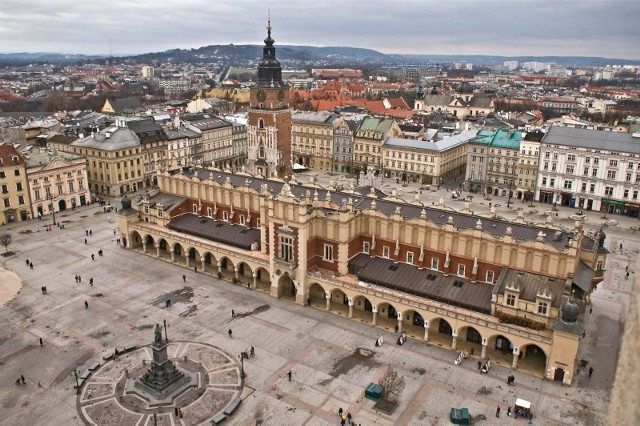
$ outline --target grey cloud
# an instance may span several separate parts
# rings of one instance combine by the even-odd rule
[[[220,1],[188,0],[140,0],[136,2],[118,0],[98,5],[93,2],[35,0],[29,1],[4,0],[0,18],[0,52],[33,51],[54,51],[68,53],[107,54],[111,38],[114,54],[126,54],[180,48],[196,48],[207,44],[260,43],[265,35],[267,7],[271,9],[273,35],[278,44],[323,45],[338,45],[371,48],[386,52],[448,54],[547,55],[580,55],[639,58],[640,32],[636,22],[640,12],[640,1],[587,1],[559,0],[553,1],[433,0],[417,1],[365,0],[345,1],[273,0],[269,2],[250,0]]]

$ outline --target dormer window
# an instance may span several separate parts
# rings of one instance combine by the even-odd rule
[[[193,203],[192,208],[193,213],[197,213],[198,212],[198,208],[197,204],[194,204]]]
[[[538,314],[543,315],[547,315],[548,313],[548,303],[546,302],[538,302]]]
[[[228,221],[228,213],[227,211],[223,211],[223,219],[224,221]]]
[[[514,294],[507,294],[506,296],[505,303],[507,306],[514,307],[516,306],[517,296]]]

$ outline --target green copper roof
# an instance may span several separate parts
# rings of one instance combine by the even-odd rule
[[[491,147],[511,149],[519,150],[520,146],[520,143],[523,138],[522,132],[516,130],[512,130],[498,129],[495,134],[490,144]]]

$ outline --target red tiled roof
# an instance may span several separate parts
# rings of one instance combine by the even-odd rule
[[[10,144],[4,144],[0,146],[0,158],[2,161],[2,166],[7,166],[17,164],[24,164],[25,160],[22,155],[18,152],[14,146]],[[18,160],[16,163],[14,160],[17,156]]]

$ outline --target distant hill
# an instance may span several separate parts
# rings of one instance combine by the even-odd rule
[[[573,56],[508,56],[486,55],[389,55],[392,57],[400,58],[405,60],[424,61],[432,61],[444,63],[457,62],[469,62],[469,63],[490,65],[495,64],[500,64],[506,61],[510,61],[527,62],[531,61],[544,62],[553,62],[561,65],[570,66],[593,66],[618,65],[635,65],[640,64],[640,59],[636,60],[595,57]]]
[[[152,61],[192,63],[203,62],[203,60],[216,58],[226,60],[232,64],[242,63],[258,59],[262,56],[262,45],[232,45],[214,45],[206,46],[196,49],[174,49],[162,52],[156,52],[126,57],[126,59],[138,62],[148,62]],[[278,58],[283,60],[302,61],[314,61],[331,60],[342,63],[346,59],[356,62],[378,62],[388,60],[388,55],[370,49],[346,47],[323,47],[276,45]]]
[[[551,62],[569,66],[602,66],[610,64],[623,65],[631,65],[640,64],[640,60],[576,56],[509,56],[487,55],[434,55],[385,54],[372,49],[338,46],[319,47],[309,46],[276,45],[278,58],[284,62],[303,62],[310,64],[316,63],[320,66],[355,65],[362,64],[381,65],[397,65],[419,63],[441,63],[468,62],[479,65],[493,65],[512,60],[522,62],[528,61]],[[253,62],[262,56],[262,45],[212,45],[189,49],[176,49],[114,58],[115,61],[124,61],[138,63],[188,63],[192,64],[212,62],[223,62],[227,65],[241,65]],[[67,63],[83,61],[103,60],[107,57],[96,55],[64,54],[43,52],[31,53],[21,53],[0,54],[0,64],[20,64],[36,62]]]
[[[5,63],[30,63],[37,62],[60,63],[65,63],[74,62],[82,60],[88,61],[96,59],[103,58],[103,56],[95,55],[69,54],[65,54],[46,52],[37,52],[33,53],[23,52],[18,53],[0,54],[0,62]]]

